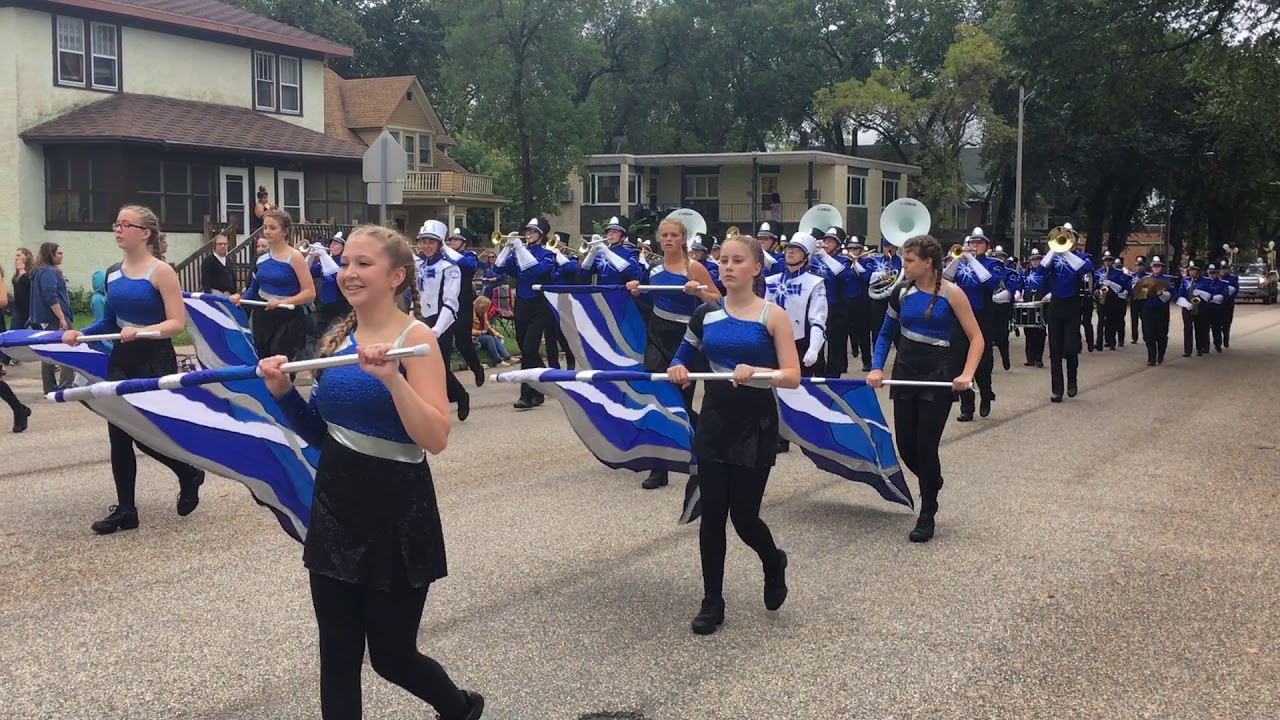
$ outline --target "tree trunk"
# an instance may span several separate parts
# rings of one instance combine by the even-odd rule
[[[1112,192],[1113,188],[1112,178],[1109,174],[1100,178],[1090,194],[1085,206],[1086,216],[1085,233],[1087,237],[1086,242],[1086,252],[1094,257],[1100,257],[1102,250],[1103,240],[1108,214],[1108,199]]]

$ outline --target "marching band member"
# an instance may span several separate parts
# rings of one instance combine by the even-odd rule
[[[415,259],[405,239],[391,229],[363,225],[351,231],[338,281],[355,310],[321,341],[320,355],[358,355],[361,363],[322,370],[308,400],[304,400],[280,370],[284,357],[263,358],[258,364],[265,382],[293,429],[312,446],[321,448],[304,554],[319,634],[321,715],[325,718],[358,718],[361,714],[361,669],[366,647],[375,672],[433,706],[447,720],[479,720],[485,702],[479,694],[459,689],[438,662],[420,653],[416,644],[430,584],[446,576],[445,548],[433,478],[424,450],[437,455],[447,446],[450,424],[443,382],[445,357],[433,331],[396,308],[396,299],[407,291],[416,306]],[[430,345],[429,355],[387,362],[384,355],[394,347]],[[441,222],[427,231],[441,244],[446,231]]]
[[[872,327],[873,306],[868,291],[868,285],[871,273],[867,263],[861,259],[866,246],[855,236],[850,236],[844,247],[853,273],[842,285],[842,295],[850,300],[850,352],[853,358],[861,358],[863,372],[869,372],[871,368],[873,342],[872,337],[879,329]]]
[[[881,254],[864,263],[864,267],[868,265],[867,285],[869,289],[878,282],[891,278],[900,276],[902,272],[902,260],[897,254],[898,248],[887,240],[882,238],[881,243]],[[871,299],[870,332],[873,342],[883,325],[885,316],[889,306],[889,296],[881,299]]]
[[[1047,336],[1050,352],[1051,380],[1051,402],[1063,402],[1063,365],[1066,361],[1066,396],[1075,397],[1078,392],[1078,366],[1080,349],[1080,326],[1085,312],[1082,308],[1086,302],[1091,302],[1091,296],[1080,291],[1087,286],[1086,279],[1091,276],[1092,264],[1087,254],[1079,250],[1059,253],[1051,247],[1037,268],[1042,278],[1049,302],[1046,312],[1047,320]],[[1074,233],[1070,226],[1066,226],[1067,230]]]
[[[1210,284],[1207,278],[1200,277],[1200,269],[1194,261],[1189,261],[1186,270],[1186,276],[1179,285],[1177,304],[1183,309],[1184,357],[1190,357],[1194,345],[1198,357],[1209,353],[1209,336],[1205,305],[1212,297],[1209,291]]]
[[[1134,297],[1131,291],[1129,303],[1130,331],[1130,339],[1133,344],[1138,343],[1141,316],[1145,301]],[[1136,287],[1140,281],[1150,276],[1145,256],[1138,256],[1136,260],[1136,269],[1130,277],[1132,285]],[[1145,335],[1143,339],[1145,344]]]
[[[1089,259],[1090,272],[1081,276],[1078,291],[1082,300],[1080,304],[1081,314],[1079,320],[1084,332],[1085,346],[1089,352],[1093,352],[1095,348],[1094,321],[1094,293],[1095,289],[1092,258]],[[1072,232],[1076,240],[1074,252],[1078,255],[1087,255],[1085,238],[1075,231],[1069,224],[1064,225]],[[1102,340],[1098,337],[1099,348]]]
[[[418,255],[415,259],[417,305],[413,307],[413,314],[425,322],[436,337],[445,361],[444,379],[449,402],[456,402],[459,422],[468,419],[470,409],[470,395],[457,379],[447,361],[452,352],[453,336],[448,330],[458,322],[461,288],[461,272],[457,265],[446,257],[442,250],[448,232],[445,224],[437,220],[426,220],[419,232],[417,238]]]
[[[783,272],[786,268],[784,252],[774,252],[774,248],[783,237],[781,225],[775,222],[762,222],[758,228],[757,235],[760,245],[765,255],[764,277]]]
[[[555,321],[546,297],[542,293],[533,290],[533,285],[549,283],[556,267],[555,255],[542,246],[551,232],[549,223],[544,217],[530,219],[526,226],[526,239],[512,237],[494,262],[502,273],[517,279],[515,314],[516,333],[521,352],[521,369],[545,367],[540,352],[542,341],[548,325]],[[528,384],[522,382],[520,397],[514,405],[517,410],[526,410],[544,404],[544,395]]]
[[[1147,348],[1148,367],[1163,363],[1168,344],[1170,317],[1170,302],[1174,291],[1175,278],[1164,273],[1165,265],[1159,256],[1153,256],[1151,263],[1151,272],[1147,277],[1156,281],[1166,281],[1166,288],[1158,293],[1148,293],[1143,303],[1141,313],[1143,326],[1142,335]]]
[[[991,332],[992,336],[991,343],[1001,356],[1003,370],[1010,370],[1009,336],[1011,329],[1013,310],[1012,303],[1013,295],[1020,287],[1020,276],[1011,266],[1007,255],[1001,246],[997,246],[991,255],[1002,267],[1003,273],[991,295],[992,307]]]
[[[1217,264],[1211,264],[1207,267],[1211,298],[1208,304],[1202,307],[1202,311],[1207,310],[1206,319],[1214,348],[1218,353],[1222,353],[1223,345],[1222,318],[1226,299],[1231,291],[1228,283],[1222,281]]]
[[[290,216],[284,210],[272,209],[262,215],[262,236],[268,240],[268,250],[259,256],[253,281],[244,293],[230,295],[230,301],[238,306],[241,299],[266,301],[265,311],[254,312],[253,331],[255,350],[259,358],[282,355],[296,360],[306,344],[306,322],[304,306],[315,300],[315,286],[304,255],[290,245],[288,232],[292,224]],[[293,305],[294,309],[279,308],[281,304]]]
[[[721,243],[719,238],[713,238],[713,242],[710,250],[711,260],[714,263],[718,264],[721,252]]]
[[[453,228],[442,251],[446,257],[457,266],[460,272],[461,287],[459,301],[458,320],[450,328],[453,338],[453,345],[473,373],[477,388],[485,383],[484,369],[470,335],[470,324],[467,319],[473,317],[474,303],[476,298],[474,278],[478,268],[478,257],[468,246],[475,244],[476,236],[467,228]]]
[[[1239,289],[1239,277],[1231,272],[1231,267],[1229,259],[1223,259],[1218,279],[1226,284],[1226,292],[1221,312],[1222,342],[1222,347],[1229,349],[1230,345],[1230,333],[1234,318],[1235,299]]]
[[[823,278],[810,271],[811,259],[818,240],[808,232],[797,232],[790,237],[784,254],[786,270],[781,273],[766,277],[765,299],[783,309],[791,322],[798,355],[801,355],[801,377],[824,377],[825,367],[822,351],[825,340],[828,312],[828,303]],[[778,445],[778,452],[788,452],[790,442],[783,440]]]
[[[1095,322],[1094,344],[1090,349],[1099,351],[1103,349],[1107,323],[1106,300],[1110,288],[1104,293],[1104,281],[1110,272],[1113,261],[1112,253],[1105,251],[1100,261],[1101,267],[1095,268],[1092,274],[1093,306],[1097,318],[1091,318],[1091,322]]]
[[[1028,303],[1041,302],[1044,296],[1045,277],[1038,271],[1042,258],[1039,248],[1034,248],[1028,260],[1028,266],[1020,273],[1019,288],[1014,292],[1018,302]],[[1026,360],[1024,366],[1042,368],[1046,337],[1046,330],[1044,326],[1029,326],[1024,328],[1026,340],[1025,344]]]
[[[970,307],[982,330],[984,346],[974,379],[981,394],[979,413],[983,418],[989,416],[994,398],[991,375],[993,364],[993,311],[990,298],[992,291],[1005,278],[1003,264],[986,255],[989,243],[981,228],[977,226],[966,240],[967,248],[960,259],[951,259],[943,269],[943,277],[958,286],[968,298]],[[975,394],[971,388],[960,393],[961,407],[958,422],[973,421]],[[966,336],[958,326],[952,344],[960,357],[967,353]]]
[[[633,243],[628,243],[629,220],[622,216],[612,216],[602,242],[594,237],[578,269],[578,276],[581,281],[594,285],[624,285],[632,281],[639,281],[644,275],[645,268],[641,264],[640,253]]]
[[[853,283],[856,288],[856,279],[851,260],[841,255],[841,249],[846,239],[846,234],[843,228],[831,226],[817,243],[812,262],[813,272],[824,280],[824,290],[828,305],[825,374],[829,378],[840,378],[848,369],[848,346],[851,333],[853,298],[847,294],[846,286]]]
[[[684,287],[684,293],[656,292],[644,296],[643,303],[653,305],[647,324],[644,367],[647,372],[665,372],[671,364],[688,329],[690,319],[701,304],[719,299],[720,295],[706,269],[700,264],[691,262],[688,252],[689,240],[687,225],[676,219],[665,219],[659,225],[658,238],[663,255],[662,262],[653,266],[648,275],[648,284]],[[668,471],[655,468],[641,484],[642,489],[656,489],[668,485]],[[682,398],[695,426],[698,420],[693,412],[694,386],[690,384],[682,390]],[[638,298],[642,296],[638,281],[631,281],[626,285],[632,295]]]
[[[1125,336],[1124,317],[1132,287],[1132,280],[1125,271],[1122,263],[1111,259],[1109,251],[1104,258],[1105,275],[1101,278],[1100,285],[1107,289],[1106,302],[1099,305],[1101,315],[1105,314],[1104,337],[1098,340],[1111,350],[1115,350],[1118,345],[1123,348]]]
[[[351,311],[350,305],[340,291],[337,282],[338,265],[346,242],[342,232],[338,232],[333,237],[327,250],[318,244],[312,244],[307,256],[311,263],[310,270],[314,283],[318,284],[317,298],[320,306],[317,316],[317,325],[314,337],[322,336],[331,324]]]
[[[902,248],[903,271],[907,284],[890,296],[891,305],[877,340],[872,369],[865,380],[869,386],[883,387],[883,371],[893,339],[898,337],[897,351],[892,380],[951,381],[952,388],[893,386],[890,390],[899,458],[918,477],[921,500],[920,516],[909,536],[910,542],[926,542],[934,536],[939,493],[943,484],[938,448],[956,393],[969,389],[986,344],[966,294],[942,276],[942,248],[936,239],[926,235],[910,238]],[[957,323],[962,329],[968,349],[958,374],[955,368],[960,358],[952,348]]]
[[[691,259],[705,268],[719,292],[723,295],[724,289],[719,280],[719,269],[717,263],[708,258],[708,246],[714,246],[720,244],[718,239],[699,233],[694,238],[690,245],[689,254]]]
[[[726,549],[725,525],[730,516],[738,536],[760,557],[764,572],[763,600],[768,611],[780,608],[788,594],[785,576],[787,557],[777,546],[767,525],[760,518],[760,506],[775,456],[779,436],[777,406],[771,387],[798,388],[800,371],[790,322],[780,308],[758,297],[754,284],[763,274],[764,254],[757,241],[749,236],[737,236],[722,242],[721,277],[728,293],[723,299],[701,305],[694,313],[678,351],[667,372],[670,382],[688,386],[688,369],[701,351],[714,371],[733,371],[734,382],[708,382],[691,446],[698,463],[702,507],[699,540],[704,592],[700,610],[692,622],[692,632],[702,635],[713,634],[724,619],[723,579]],[[752,374],[780,369],[781,378],[769,380],[751,380]]]
[[[185,312],[181,287],[174,269],[159,259],[162,236],[157,217],[149,208],[127,205],[119,211],[114,227],[116,244],[125,254],[124,262],[108,276],[104,316],[81,331],[69,330],[62,334],[61,342],[76,347],[81,336],[117,332],[122,336],[113,345],[107,360],[106,379],[112,381],[134,378],[158,377],[179,372],[172,337],[183,331]],[[135,499],[137,464],[134,447],[173,470],[179,483],[176,511],[181,516],[188,516],[199,505],[199,490],[206,472],[187,464],[162,455],[132,438],[125,430],[109,422],[110,461],[118,502],[110,507],[109,515],[90,526],[95,533],[106,534],[138,528],[139,520]],[[137,338],[141,332],[159,332],[159,339]],[[266,223],[278,223],[273,214],[280,211],[271,211],[266,214]],[[297,262],[302,263],[301,254],[294,251]],[[280,261],[281,265],[293,269],[292,265]]]

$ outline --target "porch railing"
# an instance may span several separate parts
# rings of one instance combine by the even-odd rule
[[[408,193],[436,193],[449,195],[456,194],[493,195],[493,177],[448,171],[410,171],[406,179],[404,189]]]

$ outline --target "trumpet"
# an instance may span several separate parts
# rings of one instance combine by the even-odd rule
[[[491,244],[496,247],[502,245],[506,240],[503,235],[499,231],[495,230],[491,236]]]
[[[949,250],[948,253],[951,258],[958,260],[963,257],[964,247],[962,244],[957,243],[952,245]]]

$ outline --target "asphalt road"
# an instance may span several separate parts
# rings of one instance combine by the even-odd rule
[[[997,403],[990,419],[947,426],[939,535],[925,546],[906,542],[914,517],[860,486],[818,472],[797,450],[779,460],[762,513],[790,558],[790,599],[776,615],[763,610],[759,561],[731,534],[726,580],[728,622],[710,638],[689,633],[701,593],[695,526],[676,526],[681,490],[641,491],[633,474],[604,470],[582,449],[555,403],[522,414],[509,408],[517,389],[492,382],[476,392],[472,419],[455,425],[449,448],[432,462],[444,517],[451,574],[431,591],[420,643],[464,685],[485,693],[494,720],[806,718],[1148,718],[1280,718],[1280,478],[1276,368],[1280,354],[1280,310],[1251,305],[1237,310],[1233,347],[1223,355],[1182,359],[1180,321],[1166,365],[1148,369],[1140,346],[1083,356],[1079,397],[1050,406],[1048,371],[1021,367],[1018,339],[1012,372],[996,371]],[[316,634],[299,549],[237,483],[211,477],[193,516],[176,517],[174,478],[149,458],[140,460],[141,529],[102,538],[88,530],[114,500],[104,425],[87,410],[37,401],[30,431],[0,441],[0,718],[318,718]],[[367,718],[430,718],[433,712],[364,668]],[[37,381],[17,379],[18,394],[34,401]]]

